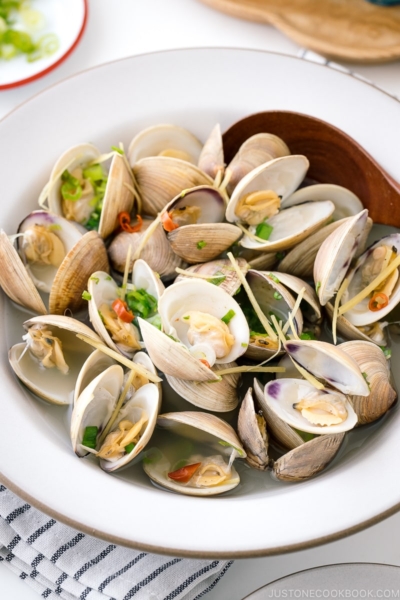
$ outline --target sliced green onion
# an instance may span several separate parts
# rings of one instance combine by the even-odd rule
[[[301,340],[315,340],[316,338],[315,334],[312,332],[305,332],[301,333],[300,336],[299,336]]]
[[[124,153],[124,150],[120,148],[115,146],[111,146],[111,150],[115,151],[116,152],[121,155],[125,154]]]
[[[221,319],[225,324],[229,324],[229,323],[236,314],[231,308]]]
[[[86,291],[83,291],[82,295],[82,299],[87,300],[87,301],[91,300],[92,296],[91,295],[88,291],[84,290]]]
[[[197,242],[197,248],[199,249],[203,249],[207,244],[208,243],[203,240],[199,240],[201,241]]]
[[[133,452],[131,451],[135,448],[136,444],[132,442],[133,443],[128,444],[125,448],[125,451],[128,455],[128,453]]]
[[[379,346],[382,351],[387,359],[391,358],[392,354],[392,353],[391,349],[384,346]]]
[[[321,282],[316,282],[315,289],[316,293],[318,293],[319,289],[321,286]]]
[[[275,282],[279,284],[280,282],[280,280],[274,275],[270,272],[269,274],[268,272],[268,276]]]
[[[104,172],[102,166],[99,164],[95,164],[87,167],[88,168],[83,169],[82,173],[84,178],[89,179],[95,182],[101,182],[105,179],[107,179],[107,177]]]
[[[267,223],[263,222],[257,225],[255,235],[260,238],[264,240],[268,240],[273,230],[273,227]]]
[[[81,444],[89,448],[95,449],[96,447],[96,441],[99,429],[97,426],[89,426],[85,428],[85,429],[83,437]]]
[[[279,292],[275,291],[273,295],[274,297],[274,299],[279,300],[283,299],[282,298],[282,296]]]

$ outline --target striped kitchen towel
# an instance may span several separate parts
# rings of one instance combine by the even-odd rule
[[[218,583],[231,565],[232,561],[183,559],[139,552],[102,541],[81,533],[50,518],[23,501],[0,484],[0,559],[38,592],[43,598],[73,600],[131,600],[196,600],[201,598]]]

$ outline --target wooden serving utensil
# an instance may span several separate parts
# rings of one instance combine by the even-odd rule
[[[382,62],[400,58],[400,6],[377,6],[364,0],[202,0],[202,2],[218,10],[240,18],[272,24],[300,45],[331,58],[369,63]]]
[[[358,196],[369,212],[369,216],[377,223],[400,227],[400,184],[396,181],[353,139],[341,130],[326,122],[310,116],[290,111],[268,111],[248,116],[232,125],[223,135],[225,162],[228,164],[244,141],[253,135],[263,132],[271,133],[281,137],[288,146],[292,154],[304,154],[310,162],[310,168],[306,177],[318,183],[330,183],[346,187]]]

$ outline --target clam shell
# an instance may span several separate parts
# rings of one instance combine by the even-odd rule
[[[32,318],[24,323],[24,327],[27,331],[34,325],[47,325],[53,334],[61,340],[66,363],[70,367],[67,374],[63,374],[56,368],[47,368],[40,366],[38,360],[29,351],[25,352],[26,342],[14,345],[9,352],[9,361],[16,375],[33,393],[50,403],[60,405],[67,405],[72,403],[75,383],[81,368],[93,351],[91,346],[76,338],[77,333],[83,334],[96,341],[100,341],[97,335],[88,327],[79,321],[65,316],[47,315]]]
[[[331,200],[335,206],[335,210],[333,214],[333,219],[336,220],[342,219],[356,214],[363,210],[363,205],[360,199],[352,192],[346,188],[338,185],[330,184],[317,184],[304,187],[297,190],[282,203],[284,208],[311,201],[316,201]]]
[[[228,412],[235,409],[239,403],[238,390],[238,385],[240,378],[240,373],[235,373],[222,376],[221,381],[205,382],[195,382],[177,378],[170,375],[165,375],[169,384],[179,395],[192,404],[205,410],[216,412]],[[218,370],[227,368],[236,367],[236,363],[230,363],[223,365],[214,365],[214,372],[218,375]]]
[[[168,239],[175,254],[190,264],[196,264],[205,262],[216,259],[220,254],[224,252],[235,242],[242,236],[242,231],[237,227],[231,224],[225,223],[213,223],[211,224],[197,224],[184,226],[180,227],[168,234]]]
[[[377,346],[369,342],[359,341],[349,341],[338,346],[356,361],[361,371],[366,374],[366,378],[370,388],[370,393],[367,397],[359,396],[350,396],[353,407],[358,417],[358,423],[361,425],[375,421],[388,411],[397,399],[397,394],[391,385],[390,380],[390,373],[388,362],[381,349]]]
[[[223,172],[225,168],[223,146],[220,125],[217,123],[211,132],[203,147],[198,160],[198,167],[213,179],[216,177],[219,172]]]
[[[245,234],[240,243],[244,247],[257,250],[269,252],[275,252],[289,249],[298,244],[326,224],[333,214],[334,206],[332,202],[328,201],[299,205],[283,210],[268,219],[268,224],[272,226],[273,230],[268,240],[263,243],[253,239]],[[256,226],[250,226],[249,230],[254,236],[256,233]]]
[[[324,305],[332,298],[339,288],[344,278],[355,253],[357,250],[365,227],[367,222],[368,212],[366,209],[352,217],[347,218],[322,244],[317,254],[314,265],[314,282],[319,284],[317,292],[321,305]]]
[[[141,254],[141,258],[146,261],[150,268],[166,280],[173,278],[176,274],[175,269],[184,267],[185,265],[181,258],[174,253],[160,224],[147,242]],[[129,247],[131,247],[131,262],[129,268],[132,268],[134,263],[133,257],[137,248],[138,248],[145,231],[153,221],[144,218],[142,230],[136,233],[121,232],[113,240],[108,248],[108,252],[112,269],[123,274],[127,257]]]
[[[103,240],[96,231],[91,231],[83,235],[66,256],[59,268],[54,279],[49,298],[49,313],[62,314],[68,309],[74,312],[78,310],[84,306],[86,301],[82,299],[82,293],[85,291],[88,279],[93,272],[100,270],[107,273],[109,269],[107,253]]]
[[[279,481],[293,482],[306,480],[320,472],[331,462],[339,450],[344,439],[345,433],[338,433],[333,435],[322,435],[309,441],[285,454],[274,463],[273,470],[274,475]]]
[[[299,364],[315,376],[323,379],[331,385],[345,394],[355,394],[363,396],[369,396],[369,388],[356,362],[340,348],[326,342],[311,340],[290,340],[285,343],[285,348],[289,355]]]
[[[284,448],[293,449],[302,445],[305,443],[299,434],[283,420],[277,416],[275,412],[271,409],[265,399],[264,392],[264,388],[257,379],[254,379],[254,390],[256,398],[260,406],[267,423],[267,427],[269,432]]]
[[[226,189],[230,195],[240,180],[255,168],[273,159],[291,154],[290,150],[282,139],[270,133],[260,133],[252,136],[245,141],[240,147],[237,153],[228,165],[227,170],[231,175]]]
[[[315,387],[303,379],[287,379],[281,379],[269,382],[264,389],[265,401],[273,412],[282,420],[292,427],[298,430],[319,435],[333,433],[341,433],[353,429],[357,422],[357,417],[351,405],[345,396],[341,396],[347,411],[347,417],[341,424],[326,426],[315,425],[311,423],[297,410],[292,406],[309,394],[315,392]],[[327,389],[323,391],[326,395],[339,394]]]
[[[225,277],[224,280],[214,284],[233,296],[239,290],[241,283],[238,276],[229,259],[218,259],[216,260],[192,266],[186,269],[186,272],[191,273],[197,273],[203,277],[209,277],[209,283],[217,282],[219,279],[212,279],[213,276]],[[240,257],[236,259],[237,264],[243,273],[246,274],[249,266],[246,260]],[[176,283],[180,281],[189,279],[190,277],[180,273],[174,282]]]
[[[20,257],[5,232],[1,229],[0,234],[0,262],[2,266],[0,270],[0,286],[9,298],[19,305],[23,306],[35,313],[46,314],[47,310],[39,294]]]
[[[304,178],[309,166],[307,158],[301,155],[291,155],[274,159],[264,163],[255,168],[242,178],[236,186],[233,192],[229,203],[226,210],[226,219],[230,222],[236,222],[241,220],[235,213],[236,206],[242,196],[251,192],[263,190],[272,190],[284,200],[296,189]]]
[[[322,317],[317,295],[312,287],[302,279],[292,275],[278,271],[270,271],[270,274],[275,277],[287,288],[298,296],[302,288],[305,288],[302,302],[306,302],[312,313],[307,315],[310,321],[314,322],[316,321],[320,321]]]
[[[134,199],[133,192],[128,188],[133,186],[132,174],[128,170],[126,162],[120,154],[115,153],[112,159],[109,172],[101,213],[98,231],[99,235],[105,239],[115,231],[119,226],[118,215],[122,212],[130,213],[133,207]]]
[[[152,156],[157,156],[166,150],[174,150],[179,152],[183,152],[188,155],[188,161],[196,165],[203,147],[201,143],[190,131],[182,127],[171,124],[159,124],[147,128],[139,132],[132,140],[129,146],[127,154],[130,165],[134,166],[140,159]]]
[[[246,452],[246,462],[252,467],[263,471],[267,469],[269,464],[268,449],[268,438],[264,419],[263,430],[261,431],[256,415],[252,393],[252,388],[249,388],[242,402],[238,417],[238,434],[241,441]]]
[[[196,358],[192,356],[186,347],[182,344],[172,339],[160,331],[154,326],[139,318],[139,325],[146,349],[154,365],[164,373],[180,379],[185,379],[193,381],[218,381],[218,377],[212,370],[208,368]]]
[[[144,213],[151,216],[155,216],[174,198],[184,190],[200,185],[208,185],[212,186],[213,182],[211,178],[194,165],[179,159],[158,156],[154,157],[143,158],[134,165],[133,172],[142,200]]]
[[[400,279],[399,279],[391,295],[387,306],[377,311],[370,311],[368,307],[369,299],[368,297],[363,300],[350,310],[345,313],[345,318],[354,325],[359,326],[365,326],[380,320],[393,310],[400,300]],[[390,247],[396,247],[398,254],[400,251],[400,233],[394,233],[379,240],[370,246],[364,254],[360,256],[353,268],[348,274],[349,284],[347,289],[342,296],[341,305],[345,304],[348,300],[355,296],[364,286],[362,283],[362,268],[366,259],[373,251],[378,246],[384,244]]]
[[[221,319],[230,311],[235,312],[228,324],[229,331],[235,338],[234,343],[228,354],[220,358],[216,358],[214,362],[223,364],[234,361],[245,352],[249,338],[249,330],[246,319],[238,303],[228,294],[218,287],[202,280],[178,282],[166,289],[159,302],[159,311],[164,331],[169,335],[180,340],[189,349],[193,348],[188,339],[188,332],[190,323],[180,318],[188,311],[199,311]]]

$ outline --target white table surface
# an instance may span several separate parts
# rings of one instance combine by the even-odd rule
[[[210,46],[236,47],[266,50],[289,54],[297,54],[300,48],[278,31],[269,26],[242,21],[214,11],[196,0],[111,0],[89,0],[89,18],[86,31],[79,45],[72,55],[55,71],[33,83],[12,90],[0,92],[0,119],[18,105],[45,88],[72,74],[101,63],[136,54],[165,49]],[[274,557],[242,560],[237,560],[216,588],[206,596],[207,600],[239,600],[262,585],[294,572],[326,564],[349,562],[370,562],[391,564],[400,566],[400,512],[375,526],[342,540],[311,549]],[[347,63],[348,67],[400,98],[400,61],[394,63],[374,66],[364,66]],[[0,598],[6,600],[35,600],[39,596],[5,566],[0,563]],[[265,515],[254,515],[254,527],[258,519],[269,518],[267,505]]]

